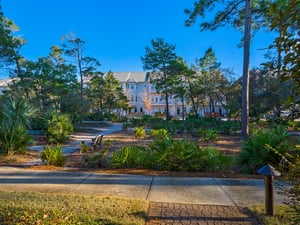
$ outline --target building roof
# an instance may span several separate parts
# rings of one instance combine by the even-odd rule
[[[2,95],[4,90],[6,90],[10,84],[11,84],[15,81],[19,79],[17,78],[8,78],[4,79],[1,79],[0,82],[0,95]]]
[[[147,72],[113,72],[113,76],[120,82],[147,82],[149,78],[149,76]]]

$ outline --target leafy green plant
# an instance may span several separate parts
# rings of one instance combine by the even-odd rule
[[[58,146],[46,146],[41,153],[40,157],[43,162],[47,162],[48,165],[59,166],[63,166],[65,163],[67,158],[66,157],[63,152],[62,146],[60,145],[56,145]]]
[[[297,128],[298,122],[293,120],[290,120],[286,123],[288,123],[288,127],[294,130]]]
[[[162,140],[164,141],[156,141],[154,145],[152,145],[153,149],[158,155],[156,164],[157,168],[161,170],[180,171],[199,171],[201,163],[203,159],[203,153],[198,146],[191,142],[183,140],[166,140],[168,141]],[[161,145],[164,148],[156,148]]]
[[[27,132],[27,131],[24,126],[20,125],[13,126],[11,127],[9,123],[6,122],[8,121],[2,121],[2,123],[0,123],[0,153],[7,154],[12,154],[16,152],[22,152],[26,150],[26,146],[34,142],[32,138]]]
[[[220,171],[224,171],[231,166],[232,166],[233,162],[233,158],[227,155],[226,155],[217,149],[212,147],[208,147],[208,148],[203,149],[204,153],[204,161],[202,165],[202,169],[205,171],[214,172]]]
[[[80,153],[86,153],[90,151],[91,147],[92,146],[86,145],[85,144],[83,140],[80,144]]]
[[[144,128],[140,127],[136,127],[134,130],[134,134],[135,138],[144,138],[146,136],[146,132]]]
[[[200,141],[206,142],[208,145],[208,143],[217,139],[219,135],[217,131],[213,129],[210,129],[200,128],[198,132],[198,133],[200,137]]]
[[[300,139],[299,137],[298,144],[297,142],[294,147],[295,153],[294,151],[292,155],[290,152],[286,152],[283,154],[279,152],[278,151],[278,150],[268,145],[266,147],[272,151],[276,154],[280,156],[285,163],[285,167],[279,167],[282,171],[283,176],[285,179],[290,185],[288,188],[286,185],[281,186],[281,192],[289,199],[285,203],[293,210],[287,213],[289,213],[289,218],[291,218],[292,222],[291,224],[299,224],[300,222],[300,178],[299,180],[300,174]]]
[[[84,156],[84,166],[87,167],[91,167],[96,168],[103,167],[105,162],[105,155],[106,157],[108,150],[106,149],[104,149],[99,152],[95,153],[94,153],[90,155],[89,154]]]
[[[68,116],[69,115],[52,112],[53,113],[50,113],[47,120],[46,129],[46,133],[48,138],[51,143],[64,143],[67,139],[68,141],[69,136],[73,131],[73,125],[72,125],[70,117]]]
[[[164,139],[168,138],[168,132],[167,130],[162,128],[163,129],[153,129],[150,131],[150,135],[156,138],[160,139]]]
[[[259,168],[268,163],[276,165],[280,162],[281,158],[280,156],[272,151],[266,146],[268,145],[275,149],[280,153],[283,154],[288,151],[290,147],[291,147],[287,141],[289,136],[286,131],[285,127],[277,125],[273,128],[264,130],[262,129],[258,129],[252,132],[248,138],[248,139],[243,142],[242,150],[238,156],[238,163],[240,167],[242,172],[251,173],[255,173]]]
[[[114,153],[111,159],[111,166],[114,168],[143,168],[146,158],[144,153],[146,152],[144,147],[136,146],[127,146],[120,149]]]
[[[33,140],[29,134],[28,136],[27,130],[31,125],[31,118],[35,115],[36,111],[26,102],[22,98],[18,97],[10,96],[2,96],[0,104],[0,153],[5,154],[12,154],[16,152],[20,153],[26,150],[27,145],[33,142]]]

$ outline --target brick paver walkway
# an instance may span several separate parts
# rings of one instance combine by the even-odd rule
[[[247,211],[246,209],[235,206],[204,205],[194,204],[165,203],[159,202],[151,202],[149,207],[146,225],[164,225],[189,224],[212,225],[254,225],[259,224]]]

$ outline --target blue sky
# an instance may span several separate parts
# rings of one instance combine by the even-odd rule
[[[194,0],[2,0],[2,8],[4,15],[14,21],[20,28],[20,33],[27,41],[21,52],[24,57],[35,61],[38,57],[47,56],[51,46],[61,44],[60,39],[63,34],[74,33],[78,37],[86,42],[85,56],[97,58],[101,64],[100,71],[105,72],[110,70],[114,72],[131,71],[143,71],[143,66],[140,57],[145,55],[145,46],[150,44],[150,40],[161,37],[167,42],[176,45],[176,54],[183,57],[189,65],[195,62],[195,58],[201,58],[209,47],[212,47],[222,68],[232,68],[238,76],[242,71],[243,50],[237,47],[243,34],[231,28],[222,28],[212,32],[200,32],[197,24],[190,28],[184,27],[184,22],[187,17],[183,12],[185,8],[193,7]],[[272,40],[272,34],[261,32],[256,35],[251,45],[251,67],[259,66],[264,60],[265,50],[259,50],[268,47]]]

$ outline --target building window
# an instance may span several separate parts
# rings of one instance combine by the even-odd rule
[[[131,89],[134,89],[134,84],[131,84]]]
[[[138,96],[136,96],[135,99],[136,103],[138,100]]]
[[[143,112],[143,108],[141,106],[140,110],[141,114]]]
[[[137,108],[135,106],[134,111],[137,112]]]
[[[177,115],[180,115],[180,108],[177,108]]]
[[[134,96],[131,96],[131,101],[134,101]]]

